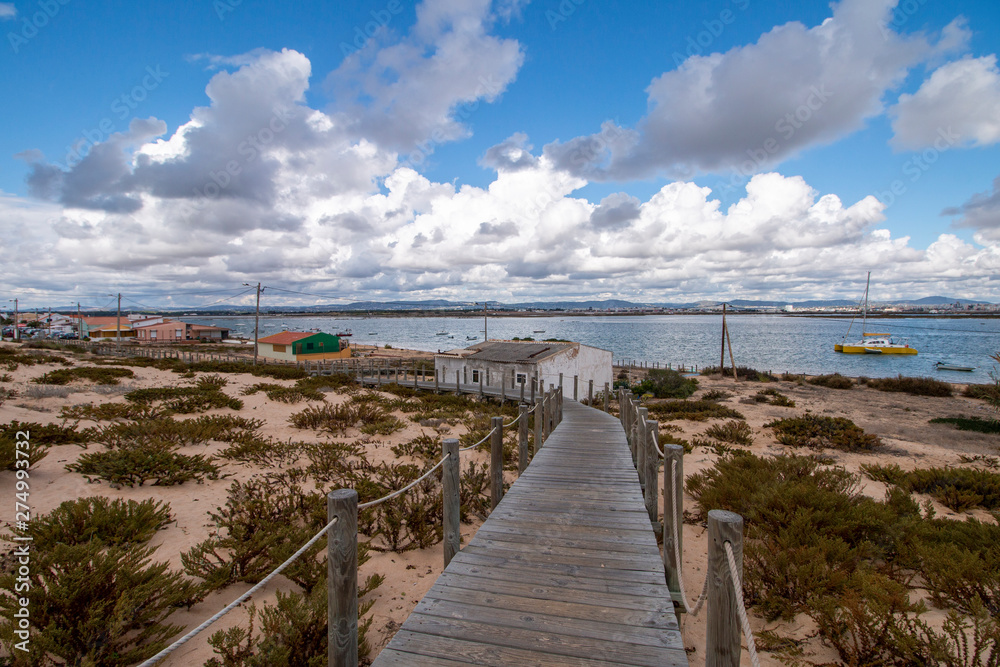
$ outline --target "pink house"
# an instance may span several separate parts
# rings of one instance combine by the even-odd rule
[[[193,324],[180,321],[166,320],[161,323],[146,325],[136,324],[134,327],[136,340],[141,343],[168,343],[200,340],[205,341],[221,341],[228,338],[229,333],[228,329],[206,325]]]

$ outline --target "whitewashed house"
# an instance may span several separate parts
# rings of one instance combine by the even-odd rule
[[[564,397],[573,398],[576,386],[580,400],[588,395],[590,380],[595,395],[604,390],[605,382],[609,387],[613,385],[612,352],[573,342],[499,341],[486,341],[467,348],[435,354],[435,370],[439,382],[444,385],[453,384],[458,380],[463,384],[479,384],[481,380],[484,387],[500,387],[501,383],[509,389],[518,391],[521,384],[540,390],[559,385],[561,375]]]

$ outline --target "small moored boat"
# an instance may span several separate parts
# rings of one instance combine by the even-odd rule
[[[975,367],[964,366],[942,362],[938,361],[935,365],[936,369],[939,370],[954,371],[971,372],[975,370]]]
[[[869,333],[865,332],[867,317],[868,299],[870,280],[870,272],[868,272],[863,304],[862,336],[861,340],[850,343],[847,342],[847,337],[850,333],[850,325],[842,343],[835,344],[834,351],[849,354],[891,354],[914,355],[919,352],[910,346],[906,340],[899,341],[895,339],[888,333]]]

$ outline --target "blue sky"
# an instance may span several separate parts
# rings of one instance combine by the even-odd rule
[[[322,296],[300,302],[365,299],[558,299],[583,297],[667,301],[718,298],[855,298],[869,269],[883,298],[935,295],[1000,300],[1000,75],[997,64],[1000,6],[988,1],[889,0],[777,3],[748,0],[646,3],[587,0],[384,0],[351,4],[242,2],[88,3],[72,0],[0,2],[0,83],[6,132],[0,135],[0,226],[4,239],[0,296],[39,304],[83,300],[92,305],[114,291],[151,306],[208,303],[248,282]],[[274,289],[274,303],[297,298]]]

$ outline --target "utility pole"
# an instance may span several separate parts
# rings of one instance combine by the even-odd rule
[[[488,341],[488,310],[487,312],[489,302],[485,301],[482,305],[484,306],[484,342]],[[478,305],[479,301],[475,303]]]
[[[256,286],[256,304],[255,317],[254,340],[254,351],[253,364],[257,366],[258,360],[258,349],[259,327],[259,319],[260,297],[262,290],[260,281]],[[254,286],[244,282],[244,286],[252,287]]]
[[[117,293],[117,308],[116,331],[116,348],[120,349],[121,343],[121,332],[120,328],[121,318],[121,293]]]
[[[50,338],[52,337],[52,311],[50,306],[48,311],[47,328],[47,337]]]
[[[82,341],[83,334],[82,317],[80,310],[80,304],[78,301],[77,308],[77,317],[78,323],[77,336],[77,340]]]
[[[725,301],[722,305],[722,333],[721,340],[720,363],[720,375],[724,376],[725,373],[724,368],[725,357],[726,337],[726,305]]]
[[[15,304],[15,310],[14,325],[13,338],[14,342],[19,342],[20,339],[19,334],[19,318],[18,301],[18,297],[12,300]]]

